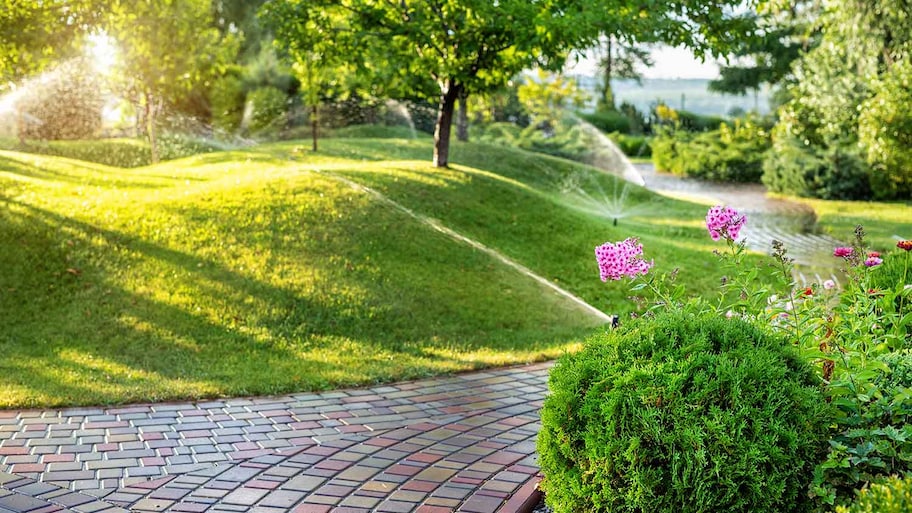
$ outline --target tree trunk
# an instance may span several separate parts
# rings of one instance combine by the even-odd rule
[[[607,111],[615,110],[615,102],[611,82],[613,71],[613,49],[612,38],[609,36],[606,41],[606,50],[605,57],[603,61],[603,82],[601,98],[599,102],[602,110]]]
[[[450,136],[451,128],[456,102],[462,90],[462,86],[451,80],[446,84],[446,89],[442,92],[438,112],[438,118],[435,126],[433,163],[435,167],[445,168],[448,167],[448,159]]]
[[[317,153],[318,149],[318,107],[316,103],[311,106],[311,118],[312,140],[312,151]]]
[[[467,95],[464,91],[459,98],[459,106],[457,116],[457,139],[462,142],[466,142],[469,140],[468,127],[468,118]]]
[[[146,111],[147,132],[150,142],[152,163],[159,163],[159,153],[155,130],[155,108],[153,96],[147,93],[146,98],[145,112]]]

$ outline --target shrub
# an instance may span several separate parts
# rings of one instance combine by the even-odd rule
[[[739,121],[732,127],[723,123],[720,130],[696,134],[680,130],[661,134],[654,139],[652,145],[653,161],[657,169],[684,176],[715,181],[738,182],[758,182],[762,175],[763,155],[770,145],[768,133],[749,121],[743,123]]]
[[[631,120],[623,113],[616,111],[599,111],[592,113],[587,113],[579,114],[580,117],[594,126],[603,132],[607,133],[618,132],[626,134],[631,132]]]
[[[609,135],[611,139],[625,155],[633,157],[650,157],[652,153],[649,139],[641,135],[627,135],[616,132]]]
[[[837,507],[836,513],[906,513],[912,510],[912,477],[907,477],[903,479],[894,476],[881,483],[874,484],[869,488],[861,491],[856,501],[849,507]]]
[[[818,148],[804,145],[793,138],[787,137],[777,141],[765,157],[762,166],[763,172],[762,181],[770,191],[806,197],[813,197],[825,199],[865,199],[871,197],[870,174],[869,168],[853,146],[837,144],[827,148]]]
[[[682,136],[669,132],[661,132],[654,136],[650,144],[652,159],[656,169],[661,171],[672,172],[676,169],[678,158],[677,148],[679,143],[687,142],[685,138],[690,136],[686,135]]]
[[[897,63],[875,84],[872,97],[862,104],[859,120],[859,142],[866,151],[867,160],[874,168],[871,178],[873,195],[879,199],[896,199],[912,197],[912,114],[909,110],[909,106],[912,102],[912,63],[907,59]]]
[[[824,452],[830,411],[817,387],[813,372],[783,340],[744,321],[720,316],[672,311],[593,337],[580,353],[564,356],[550,374],[551,394],[544,403],[538,445],[541,466],[546,476],[542,486],[548,502],[556,513],[573,512],[777,512],[808,511],[811,506],[807,493],[811,470]]]

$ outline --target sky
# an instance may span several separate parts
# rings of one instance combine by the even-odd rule
[[[652,53],[654,63],[652,67],[642,70],[644,78],[703,78],[710,79],[718,77],[719,67],[711,57],[705,62],[701,62],[687,49],[683,47],[671,47],[662,45],[655,48]],[[596,59],[590,58],[581,61],[567,70],[570,74],[597,75],[596,68]]]

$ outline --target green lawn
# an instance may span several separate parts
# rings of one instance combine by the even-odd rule
[[[812,207],[817,214],[819,225],[828,233],[841,240],[851,241],[856,226],[861,224],[868,235],[868,242],[872,247],[881,251],[895,249],[897,238],[912,239],[912,203],[892,202],[869,202],[818,200],[803,198],[792,198]]]
[[[715,249],[702,224],[705,207],[651,195],[641,188],[616,186],[614,179],[584,166],[535,154],[475,144],[454,145],[452,170],[435,170],[427,162],[432,144],[427,140],[334,139],[321,141],[321,153],[310,154],[307,142],[273,144],[242,151],[209,153],[156,165],[126,169],[55,157],[0,151],[0,305],[4,328],[0,334],[0,407],[100,404],[303,391],[411,378],[440,373],[553,358],[574,347],[599,321],[558,295],[483,253],[451,239],[334,178],[336,174],[372,187],[412,209],[500,251],[609,313],[631,311],[627,284],[599,282],[592,248],[603,242],[639,235],[660,273],[678,267],[695,292],[707,292],[717,284]],[[611,215],[622,215],[618,226],[612,226]]]

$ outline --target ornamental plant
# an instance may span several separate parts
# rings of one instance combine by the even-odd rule
[[[742,319],[727,319],[713,313],[674,309],[641,318],[590,338],[581,352],[564,356],[552,370],[549,383],[552,392],[544,402],[538,445],[546,500],[556,513],[605,512],[690,513],[716,511],[731,513],[780,513],[812,511],[814,505],[806,493],[815,465],[826,451],[827,427],[831,414],[812,369],[782,337]]]
[[[796,351],[803,363],[813,366],[819,400],[830,416],[812,426],[826,450],[800,482],[805,487],[793,506],[802,508],[809,497],[816,511],[830,511],[833,506],[847,504],[859,490],[890,475],[912,473],[912,357],[906,356],[912,346],[912,285],[908,284],[912,262],[912,241],[900,241],[894,253],[882,255],[867,249],[863,230],[859,225],[852,245],[834,248],[833,257],[841,260],[847,281],[839,285],[832,280],[799,288],[793,279],[793,263],[782,243],[774,241],[772,257],[780,281],[761,280],[757,266],[744,266],[745,243],[739,236],[748,219],[727,205],[709,209],[705,223],[711,239],[724,242],[725,249],[716,250],[723,275],[718,298],[688,298],[682,286],[671,286],[675,274],[658,276],[650,272],[655,263],[641,259],[645,249],[634,239],[600,246],[596,251],[602,281],[631,278],[634,291],[650,291],[653,297],[645,317],[600,345],[604,349],[583,350],[594,362],[577,365],[569,356],[557,366],[551,383],[553,395],[543,410],[543,429],[539,442],[549,501],[556,511],[736,511],[756,499],[750,511],[764,511],[769,505],[756,496],[739,506],[713,502],[692,489],[674,496],[693,482],[710,489],[723,485],[693,471],[685,477],[677,476],[684,462],[661,453],[657,426],[645,422],[661,418],[669,440],[688,430],[691,438],[705,435],[698,425],[690,426],[661,407],[675,394],[660,393],[657,411],[641,409],[656,397],[644,398],[645,391],[660,389],[677,378],[657,373],[704,354],[698,344],[672,359],[652,352],[634,360],[619,360],[622,346],[644,337],[654,341],[653,331],[664,315],[679,314],[736,326],[752,326]],[[620,368],[590,380],[588,366],[611,368],[618,359]],[[713,465],[717,477],[748,476]],[[670,336],[685,343],[696,336],[684,331]],[[740,446],[728,449],[747,459],[752,449]],[[704,425],[717,417],[697,408]],[[744,407],[756,417],[756,403]],[[699,391],[710,381],[692,385]],[[793,464],[803,466],[806,461],[799,458]],[[763,420],[752,427],[763,430]]]

